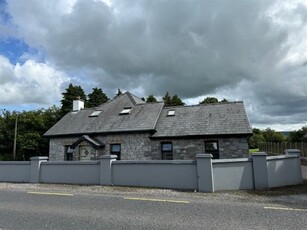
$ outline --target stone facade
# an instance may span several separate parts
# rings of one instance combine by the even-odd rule
[[[162,159],[161,143],[167,142],[171,142],[173,147],[173,159],[179,159],[183,160],[190,159],[195,159],[196,154],[205,153],[205,141],[218,141],[219,155],[220,159],[232,158],[248,157],[248,144],[247,137],[234,137],[212,138],[181,138],[159,139],[151,139],[151,133],[130,133],[128,134],[110,134],[106,135],[92,136],[105,145],[105,147],[98,149],[91,148],[91,155],[90,159],[96,159],[100,156],[110,154],[110,144],[121,144],[121,160],[157,160]],[[50,138],[50,143],[49,160],[65,160],[65,152],[68,146],[72,145],[80,137],[64,137]],[[75,149],[73,159],[78,160],[80,159],[78,146],[83,146],[90,145],[86,142],[81,142]]]

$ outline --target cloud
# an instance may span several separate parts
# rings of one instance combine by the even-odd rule
[[[133,1],[62,0],[55,3],[48,1],[27,1],[9,0],[6,8],[11,18],[8,22],[17,28],[18,36],[30,46],[36,48],[46,55],[46,60],[61,71],[69,73],[80,73],[75,76],[88,84],[101,87],[107,92],[114,92],[118,87],[134,92],[142,92],[146,95],[152,94],[159,96],[164,95],[167,90],[184,98],[188,101],[208,95],[215,95],[242,100],[244,99],[251,121],[256,124],[280,124],[307,123],[303,115],[307,110],[307,78],[307,40],[307,5],[303,0],[277,0],[273,1],[261,0],[216,1],[208,0],[165,0],[157,1],[137,0]]]
[[[132,4],[128,1],[113,1],[110,7],[102,1],[90,1],[80,0],[71,5],[68,11],[46,1],[42,1],[31,4],[17,1],[10,1],[8,7],[13,18],[13,23],[19,26],[21,33],[29,44],[46,49],[49,56],[52,61],[63,68],[94,68],[105,74],[97,80],[112,87],[117,87],[108,83],[112,77],[111,82],[122,85],[131,85],[136,88],[146,78],[145,90],[158,94],[168,90],[181,93],[183,97],[193,97],[212,92],[223,85],[234,85],[244,79],[255,79],[257,72],[264,65],[275,64],[282,41],[286,39],[286,33],[279,30],[273,31],[269,20],[265,15],[267,7],[266,1],[234,2],[225,1],[223,5],[209,1],[136,1]],[[263,62],[270,58],[270,63]],[[189,79],[189,85],[184,83]]]
[[[51,105],[60,99],[61,93],[60,89],[63,83],[70,79],[63,73],[43,63],[38,63],[32,60],[27,60],[25,63],[21,64],[12,65],[7,58],[0,56],[0,82],[1,86],[0,91],[0,103],[4,105],[30,104],[30,103],[47,105]]]

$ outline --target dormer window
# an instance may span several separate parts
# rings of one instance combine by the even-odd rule
[[[132,109],[132,107],[125,107],[120,113],[120,115],[123,115],[130,114],[130,113]]]
[[[175,110],[169,110],[167,114],[167,116],[175,116]]]
[[[90,117],[98,117],[98,115],[103,111],[95,111],[88,116]]]

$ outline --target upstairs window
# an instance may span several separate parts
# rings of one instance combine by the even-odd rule
[[[132,109],[132,107],[125,107],[120,113],[120,115],[123,115],[130,114],[130,113]]]
[[[218,141],[205,141],[205,153],[212,154],[214,160],[215,159],[219,159],[219,150]]]
[[[113,155],[117,155],[117,160],[120,160],[121,158],[121,144],[111,144],[110,147],[110,154]]]
[[[103,111],[94,111],[93,113],[88,116],[90,117],[98,117],[98,115]]]
[[[167,116],[175,116],[175,110],[169,110],[167,114]]]
[[[171,142],[167,142],[165,143],[161,143],[162,159],[165,160],[173,160],[173,155],[172,144]]]

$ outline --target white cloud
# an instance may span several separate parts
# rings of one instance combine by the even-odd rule
[[[30,104],[31,103],[45,105],[51,105],[60,100],[61,96],[61,92],[60,89],[63,83],[70,79],[63,73],[54,69],[54,68],[43,63],[38,63],[29,59],[23,64],[12,65],[7,58],[0,56],[0,82],[1,86],[0,91],[0,104],[6,105]]]
[[[259,124],[301,124],[307,122],[303,114],[307,112],[307,41],[307,5],[305,0],[277,0],[273,1],[261,0],[220,1],[200,0],[170,0],[154,1],[142,0],[128,1],[62,0],[55,3],[51,1],[27,1],[9,0],[7,9],[12,18],[10,22],[17,28],[18,36],[28,44],[44,53],[47,61],[57,68],[70,73],[82,73],[75,76],[82,76],[81,82],[101,87],[107,92],[114,92],[119,88],[147,95],[152,94],[159,96],[164,95],[167,90],[191,101],[198,101],[206,95],[216,95],[221,98],[244,100],[252,123]]]

